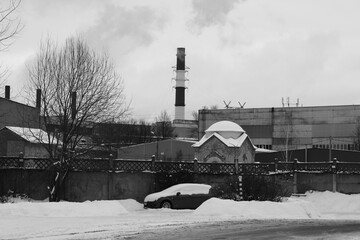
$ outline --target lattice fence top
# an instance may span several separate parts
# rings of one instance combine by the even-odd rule
[[[48,159],[28,158],[30,159],[28,159],[24,160],[23,164],[25,168],[30,169],[47,169],[51,167],[52,166],[52,162]]]
[[[148,160],[136,160],[102,159],[74,159],[70,161],[68,161],[72,171],[93,171],[116,172],[167,172],[171,173],[180,172],[206,173],[213,174],[230,174],[253,175],[262,175],[278,173],[301,172],[331,173],[348,174],[360,174],[360,163],[330,162],[286,162],[264,163],[240,163],[236,164],[226,163],[211,163],[185,162],[168,162]],[[0,169],[34,169],[47,170],[53,168],[53,161],[45,158],[29,158],[7,157],[0,157]]]
[[[143,161],[125,160],[127,161],[119,160],[115,160],[114,163],[114,170],[116,171],[135,172],[151,171],[151,161]]]
[[[298,163],[297,168],[298,171],[304,171],[321,172],[331,172],[332,170],[332,163],[318,162],[312,162],[308,163]]]
[[[234,174],[235,172],[235,165],[233,164],[206,163],[199,163],[199,172],[201,173],[205,173],[224,174]]]
[[[271,172],[275,172],[275,168],[274,164],[264,163],[256,163],[254,164],[246,163],[240,165],[241,167],[241,174],[244,175],[263,175],[267,174]]]
[[[167,172],[171,173],[178,172],[186,171],[189,172],[193,172],[194,170],[194,165],[193,163],[177,162],[158,162],[160,163],[156,163],[155,166],[154,171],[157,172]]]
[[[101,159],[78,159],[70,161],[70,164],[73,170],[82,171],[104,171],[109,170],[109,161]]]
[[[337,163],[337,167],[336,168],[338,173],[349,174],[360,174],[360,163]]]
[[[20,167],[19,163],[20,163],[19,159],[15,157],[2,157],[0,160],[0,168],[4,169],[11,168],[16,168]]]

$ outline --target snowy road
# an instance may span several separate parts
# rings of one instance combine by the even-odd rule
[[[279,203],[271,202],[244,201],[238,202],[213,198],[203,203],[197,210],[144,209],[141,204],[134,200],[90,201],[80,203],[64,202],[54,203],[42,202],[23,202],[0,204],[0,239],[141,239],[240,239],[360,239],[360,195],[346,195],[338,193],[322,192],[324,193],[314,192],[303,198],[292,198]]]
[[[217,221],[214,219],[207,221],[203,219],[194,219],[192,216],[192,211],[168,211],[156,210],[149,212],[144,212],[131,216],[122,217],[86,218],[71,219],[71,221],[63,221],[66,219],[51,218],[45,219],[43,218],[31,219],[31,225],[28,219],[12,219],[14,228],[12,234],[0,236],[1,239],[141,239],[156,239],[160,240],[175,239],[194,239],[192,240],[211,239],[360,239],[360,221],[332,220],[261,220]]]
[[[0,226],[7,226],[7,229],[2,229],[0,235],[0,239],[157,239],[161,240],[170,239],[238,239],[284,239],[325,239],[360,239],[360,221],[336,220],[241,220],[233,221],[228,218],[208,218],[194,216],[194,210],[181,210],[181,211],[162,209],[158,210],[146,209],[140,209],[130,214],[114,217],[78,217],[74,218],[58,217],[14,217],[0,220]]]
[[[4,219],[0,219],[0,239],[87,239],[91,238],[98,239],[111,239],[115,236],[132,236],[145,231],[149,232],[161,229],[165,230],[171,228],[177,227],[182,225],[193,224],[203,222],[196,217],[192,217],[192,210],[175,211],[173,210],[146,210],[144,209],[129,213],[119,216],[75,217],[30,217],[26,216],[20,218],[15,216]]]
[[[360,239],[360,221],[348,221],[316,220],[312,221],[306,220],[277,220],[273,221],[269,220],[250,220],[246,221],[234,221],[211,223],[207,223],[194,225],[184,226],[167,231],[150,232],[146,232],[136,235],[128,235],[125,239],[155,239],[159,240],[176,239],[199,240],[208,239],[206,240],[221,239],[233,240],[242,239],[261,239],[272,240],[305,239],[328,239],[332,240],[343,239]]]

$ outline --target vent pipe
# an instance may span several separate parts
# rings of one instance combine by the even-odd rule
[[[10,99],[10,87],[11,86],[7,85],[5,87],[5,99]]]

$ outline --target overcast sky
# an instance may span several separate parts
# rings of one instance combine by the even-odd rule
[[[191,120],[191,112],[206,106],[216,105],[221,108],[225,107],[223,101],[232,101],[231,106],[238,107],[238,102],[246,103],[245,107],[282,107],[282,98],[290,97],[290,102],[295,103],[298,97],[302,106],[360,104],[360,1],[356,0],[205,0],[127,0],[118,1],[104,0],[24,0],[15,14],[21,18],[24,27],[15,42],[7,51],[0,54],[0,63],[9,67],[12,73],[7,82],[12,88],[12,97],[21,102],[22,91],[27,81],[27,71],[26,64],[31,62],[39,48],[40,42],[50,36],[61,44],[68,37],[79,35],[84,37],[90,46],[95,49],[108,52],[124,81],[126,97],[131,102],[133,118],[151,121],[164,110],[174,117],[174,73],[172,67],[176,62],[176,48],[186,47],[186,64],[190,69],[187,76],[189,80],[186,95],[186,117]]]

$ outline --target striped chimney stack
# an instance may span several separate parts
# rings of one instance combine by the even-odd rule
[[[177,59],[176,70],[175,87],[176,91],[175,96],[175,120],[185,120],[185,81],[187,80],[185,77],[186,68],[185,63],[185,48],[177,48],[177,55],[176,53]]]

